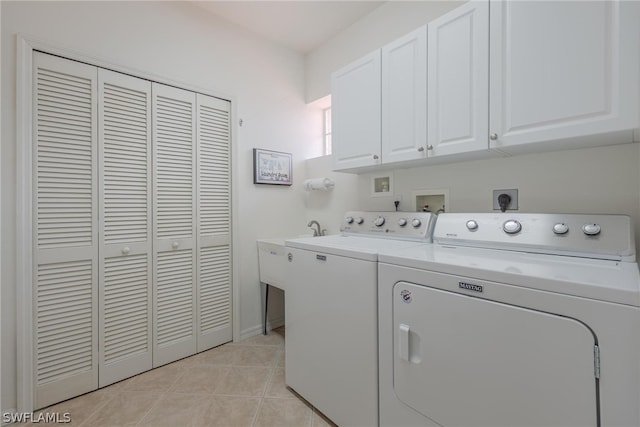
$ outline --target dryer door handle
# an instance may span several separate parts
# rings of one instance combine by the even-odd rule
[[[410,343],[409,339],[410,335],[410,326],[400,323],[399,328],[399,339],[398,343],[399,347],[398,350],[399,354],[399,358],[405,361],[409,362],[410,352]]]

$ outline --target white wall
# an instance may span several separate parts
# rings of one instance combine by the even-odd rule
[[[452,0],[440,1],[388,1],[355,23],[309,54],[306,59],[306,102],[312,102],[330,93],[330,76],[332,72],[353,61],[444,14],[465,2]]]
[[[518,188],[519,212],[546,213],[587,213],[624,214],[632,217],[636,228],[636,240],[640,243],[640,174],[639,170],[640,144],[627,144],[614,146],[551,152],[413,168],[393,170],[395,194],[402,194],[401,210],[415,210],[415,201],[411,200],[413,191],[423,189],[449,189],[447,212],[492,212],[492,190]],[[359,175],[359,208],[366,210],[389,210],[393,202],[392,197],[369,197],[372,173]]]
[[[327,229],[327,234],[338,234],[342,218],[342,214],[350,210],[357,210],[359,205],[358,194],[358,175],[336,172],[332,172],[333,160],[330,155],[306,160],[307,176],[311,178],[331,178],[335,183],[335,188],[329,191],[309,191],[302,194],[305,204],[307,221],[314,219],[320,222],[323,229]]]
[[[17,33],[125,67],[202,88],[207,92],[232,96],[236,113],[233,130],[235,191],[234,226],[238,271],[235,283],[240,289],[240,330],[246,335],[260,330],[260,311],[256,238],[284,236],[306,232],[305,206],[301,186],[305,172],[304,159],[320,155],[322,148],[321,111],[307,106],[304,99],[304,61],[302,56],[264,41],[249,33],[207,14],[201,9],[184,2],[17,2],[1,1],[1,83],[2,99],[1,162],[2,304],[2,411],[16,408],[15,240],[16,160],[15,98],[16,38]],[[290,152],[294,155],[294,187],[255,186],[252,182],[252,151],[254,147]],[[240,117],[245,121],[242,127],[236,126]]]

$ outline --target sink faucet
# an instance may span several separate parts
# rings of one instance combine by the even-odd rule
[[[307,226],[313,229],[314,234],[313,235],[314,237],[324,235],[324,233],[322,233],[321,228],[319,222],[315,220],[311,220],[308,224]],[[314,228],[313,227],[314,225],[318,227]]]

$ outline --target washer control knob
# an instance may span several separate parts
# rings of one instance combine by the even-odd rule
[[[398,225],[401,227],[403,227],[407,225],[407,220],[404,218],[400,218],[398,221]]]
[[[516,220],[507,220],[503,225],[503,230],[508,234],[515,234],[521,231],[522,227],[520,223]]]
[[[592,236],[598,235],[601,231],[601,227],[597,224],[586,224],[584,225],[583,225],[582,229],[585,235]]]
[[[354,218],[350,216],[348,217],[346,217],[345,220],[347,224],[352,224],[354,222]]]
[[[477,221],[473,220],[468,220],[466,223],[466,227],[471,231],[475,231],[478,229],[478,225]]]
[[[412,220],[412,225],[415,229],[416,228],[420,227],[422,223],[420,219],[416,218]]]
[[[365,219],[361,217],[357,217],[355,220],[356,224],[360,225],[363,224],[364,220]]]
[[[566,234],[569,230],[569,228],[567,224],[563,223],[558,223],[553,226],[553,232],[556,234],[561,235]]]
[[[378,216],[374,221],[374,225],[378,227],[381,227],[385,222],[385,218],[381,216]]]

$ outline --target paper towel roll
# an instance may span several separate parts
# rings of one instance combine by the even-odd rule
[[[320,178],[308,179],[303,182],[303,185],[306,191],[319,190],[325,191],[333,189],[335,185],[334,181],[328,178],[324,177],[325,178]]]

